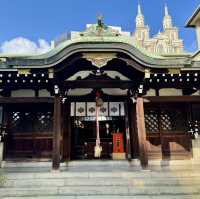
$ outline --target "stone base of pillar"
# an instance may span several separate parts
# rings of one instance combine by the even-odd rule
[[[200,136],[199,138],[192,140],[192,147],[193,159],[195,160],[199,160],[200,162]]]
[[[60,172],[59,168],[58,170],[52,169],[51,172],[54,173],[60,173]]]
[[[113,153],[112,155],[112,159],[115,160],[125,160],[126,158],[126,157],[125,153]]]

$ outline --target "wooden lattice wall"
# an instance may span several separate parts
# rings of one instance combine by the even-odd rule
[[[185,103],[170,103],[166,104],[145,104],[145,123],[147,134],[148,145],[148,149],[150,157],[155,158],[176,158],[181,159],[186,157],[190,157],[191,153],[190,154],[191,148],[191,140],[187,133],[188,117],[188,105]]]

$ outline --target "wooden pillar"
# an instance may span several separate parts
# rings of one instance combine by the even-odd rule
[[[139,152],[138,141],[138,137],[136,121],[136,103],[134,102],[133,101],[129,95],[128,101],[129,113],[130,129],[130,140],[131,150],[131,154],[133,159],[138,158],[139,158]]]
[[[144,113],[144,109],[143,98],[141,97],[137,97],[136,104],[136,114],[137,126],[138,136],[139,150],[141,166],[144,168],[146,168],[148,165],[148,156],[146,142],[146,133],[145,124]]]
[[[64,111],[64,115],[63,113],[64,119],[63,125],[64,131],[63,139],[64,143],[64,153],[63,151],[65,159],[65,160],[69,161],[71,157],[71,122],[70,111],[71,105],[69,100],[67,99],[66,103],[65,101]]]
[[[61,98],[59,96],[55,96],[54,99],[54,114],[53,131],[54,135],[53,136],[53,156],[52,169],[55,170],[59,170],[60,164],[61,147],[60,145],[61,137],[61,133],[62,127],[61,129],[62,124],[61,111]]]
[[[63,156],[63,160],[68,161],[70,160],[71,156],[71,122],[70,111],[71,107],[70,107],[71,105],[69,100],[67,99],[63,105],[62,123],[62,130],[63,136],[62,134],[63,140],[63,145],[62,149],[64,150],[62,150]]]
[[[131,151],[130,136],[130,128],[129,115],[128,106],[128,102],[125,102],[125,121],[126,137],[126,155],[128,160],[131,160]]]
[[[2,163],[4,156],[4,152],[5,148],[4,150],[5,143],[4,145],[5,139],[5,134],[3,134],[7,132],[5,131],[4,130],[4,126],[7,122],[7,115],[6,113],[4,118],[3,115],[3,111],[4,113],[3,106],[1,106],[0,109],[0,117],[1,131],[2,135],[1,133],[0,146],[0,168],[2,167]],[[4,122],[5,120],[5,124]]]
[[[11,145],[9,140],[11,139],[9,138],[10,136],[9,130],[11,125],[11,121],[9,120],[11,120],[8,107],[10,106],[5,104],[3,107],[3,125],[5,126],[6,134],[4,138],[4,144],[3,157],[7,158],[7,155],[9,155],[9,150],[10,148],[8,147],[12,147],[9,145]]]

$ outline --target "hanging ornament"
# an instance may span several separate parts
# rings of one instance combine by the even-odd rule
[[[99,124],[99,114],[100,108],[103,104],[103,100],[100,98],[100,94],[98,90],[96,93],[96,144],[94,150],[94,157],[99,158],[101,157],[102,148],[100,144],[100,139]]]
[[[97,135],[96,140],[96,145],[94,149],[95,152],[94,157],[99,158],[101,157],[102,148],[100,144],[100,139],[99,124],[99,119],[98,118],[100,107],[97,106],[96,109],[96,135],[97,133],[96,137]]]
[[[96,106],[99,107],[103,106],[103,102],[104,103],[101,97],[101,95],[99,91],[96,91]]]

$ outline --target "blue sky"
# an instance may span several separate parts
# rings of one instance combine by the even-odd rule
[[[133,32],[135,27],[135,18],[137,10],[137,6],[138,0],[15,0],[11,1],[5,0],[1,0],[0,25],[0,44],[6,41],[8,41],[17,37],[23,37],[35,42],[36,42],[41,38],[49,42],[57,37],[61,34],[73,30],[77,30],[79,31],[84,29],[87,23],[96,23],[96,17],[99,13],[103,14],[105,23],[111,25],[121,26],[124,30]],[[192,14],[199,4],[199,0],[140,0],[146,23],[150,26],[152,35],[157,33],[160,30],[162,30],[162,22],[164,11],[164,7],[165,1],[168,5],[170,14],[171,14],[175,25],[180,28],[180,36],[183,38],[186,50],[191,51],[196,51],[196,36],[193,29],[187,29],[184,27],[187,20]]]

